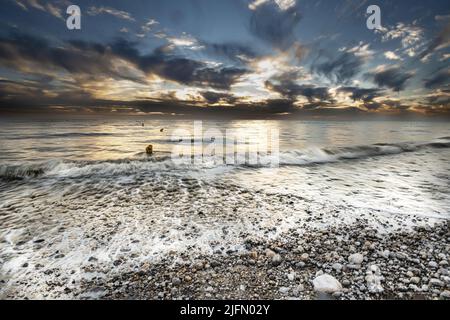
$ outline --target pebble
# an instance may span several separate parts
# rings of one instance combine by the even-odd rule
[[[282,260],[281,255],[277,254],[275,254],[272,258],[272,265],[277,266],[281,264],[282,262]]]
[[[338,280],[332,276],[328,274],[324,274],[315,278],[313,281],[314,290],[317,292],[323,293],[327,293],[331,294],[333,293],[342,291],[342,286]]]
[[[290,289],[291,288],[285,287],[280,287],[279,290],[280,293],[284,295],[287,295],[289,293]]]
[[[357,253],[350,255],[348,258],[348,260],[351,264],[358,265],[362,264],[364,260],[364,256],[363,255],[359,253]]]

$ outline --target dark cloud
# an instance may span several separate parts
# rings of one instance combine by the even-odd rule
[[[334,58],[328,58],[326,62],[322,62],[323,58],[323,54],[321,53],[312,66],[312,71],[325,76],[330,80],[336,83],[346,83],[359,73],[364,63],[364,58],[361,56],[357,56],[353,53],[347,52],[342,52],[340,55]]]
[[[233,67],[212,68],[203,62],[173,55],[168,47],[161,47],[154,50],[151,54],[145,55],[141,55],[136,48],[136,44],[125,40],[119,40],[111,45],[112,52],[116,55],[132,62],[145,73],[155,74],[165,79],[188,85],[203,86],[207,86],[218,89],[229,89],[231,85],[243,75],[248,72],[246,69]]]
[[[123,40],[118,40],[109,45],[79,41],[69,41],[62,46],[54,47],[44,39],[22,34],[13,34],[8,38],[0,38],[0,64],[24,71],[24,63],[30,62],[42,67],[52,70],[61,68],[72,74],[99,77],[111,77],[117,79],[126,79],[138,82],[145,82],[144,80],[114,65],[113,58],[119,58],[130,62],[143,72],[147,74],[154,74],[166,79],[183,84],[210,87],[220,89],[228,89],[238,78],[246,73],[247,69],[232,67],[213,68],[202,62],[173,55],[167,47],[158,48],[148,55],[142,55],[136,47],[136,43]]]
[[[45,39],[21,33],[13,33],[6,37],[0,37],[0,65],[1,65],[26,73],[31,73],[30,69],[37,70],[45,69],[44,72],[53,72],[62,69],[74,75],[84,75],[92,78],[103,77],[109,77],[117,79],[127,79],[139,82],[143,81],[138,77],[134,76],[115,66],[111,61],[111,57],[110,53],[105,46],[98,44],[91,44],[78,41],[67,42],[64,47],[63,45],[53,46]]]
[[[285,10],[281,10],[274,2],[271,1],[258,6],[253,12],[250,23],[250,30],[255,36],[277,48],[284,50],[292,46],[295,42],[295,29],[301,19],[301,15],[297,6],[293,6]]]
[[[438,49],[442,46],[446,46],[450,45],[450,23],[447,23],[447,24],[442,30],[430,43],[427,47],[419,56],[420,60],[421,59],[432,53],[434,51]]]
[[[414,73],[410,71],[405,71],[397,66],[393,66],[385,68],[366,74],[371,79],[380,87],[389,88],[395,91],[400,91],[404,89],[407,81],[414,76]]]
[[[266,81],[265,85],[269,90],[274,91],[279,93],[283,96],[292,99],[294,99],[300,96],[306,97],[310,102],[317,99],[323,101],[332,99],[328,89],[329,88],[322,87],[318,87],[311,85],[299,85],[293,82],[287,81],[283,81],[278,84],[270,81]]]
[[[202,45],[206,48],[206,52],[216,57],[219,56],[227,58],[231,61],[238,62],[242,62],[248,59],[252,59],[258,56],[252,48],[248,46],[236,43],[211,43],[203,42]]]
[[[239,99],[233,95],[228,93],[218,92],[209,91],[205,91],[200,93],[205,100],[210,104],[215,104],[219,102],[225,102],[229,104],[234,104]]]
[[[370,102],[375,98],[379,96],[384,91],[378,88],[370,88],[348,87],[342,87],[338,89],[338,92],[351,93],[350,97],[354,100],[361,100],[365,102]]]
[[[425,83],[424,84],[426,88],[431,89],[440,87],[446,85],[450,83],[450,69],[448,69],[439,72],[432,77],[427,79],[425,79]]]

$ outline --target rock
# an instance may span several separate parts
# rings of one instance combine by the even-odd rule
[[[382,288],[381,281],[385,279],[382,277],[380,268],[379,267],[375,265],[371,265],[368,269],[366,273],[367,274],[365,279],[367,284],[367,287],[370,293],[380,293],[384,291],[383,286]]]
[[[332,266],[332,268],[338,272],[339,272],[341,271],[343,267],[342,264],[338,263],[334,263]]]
[[[172,279],[172,284],[175,285],[176,285],[176,286],[181,284],[181,280],[178,278],[176,277]]]
[[[443,299],[448,299],[446,300],[450,299],[450,291],[444,291],[440,294],[440,298]]]
[[[411,283],[415,284],[419,284],[421,280],[419,277],[411,277],[410,280]]]
[[[444,284],[441,280],[437,279],[430,279],[429,284],[430,286],[439,287],[443,287],[444,285]]]
[[[408,256],[404,253],[399,252],[399,253],[396,254],[396,258],[400,260],[404,260],[408,258]]]
[[[285,287],[280,287],[279,290],[280,293],[284,295],[287,295],[289,293],[290,289],[291,288]]]
[[[287,277],[289,281],[294,281],[295,279],[295,274],[296,273],[292,272],[288,274]]]
[[[342,291],[342,286],[338,280],[332,276],[328,274],[324,274],[315,278],[313,281],[314,290],[317,292],[322,293],[326,293],[333,294],[333,293]]]
[[[148,145],[146,148],[146,154],[148,155],[152,155],[153,153],[153,145]]]
[[[281,256],[279,254],[275,254],[272,258],[272,265],[277,266],[281,264],[282,260]]]
[[[390,251],[389,250],[385,250],[381,252],[380,253],[380,254],[383,258],[388,259],[389,259],[390,255]]]
[[[254,260],[256,260],[258,257],[258,253],[256,251],[252,251],[249,253],[249,257]]]
[[[266,249],[265,251],[265,255],[269,258],[273,258],[276,254],[275,252],[270,249]]]
[[[343,280],[342,284],[344,287],[348,287],[352,284],[351,283],[348,279],[344,279],[346,280]]]
[[[309,255],[306,253],[305,253],[301,255],[300,258],[301,261],[307,261],[309,259]]]
[[[295,296],[299,296],[301,292],[305,291],[304,290],[304,286],[301,284],[300,284],[292,290],[292,294]]]
[[[438,268],[438,264],[434,261],[430,261],[428,264],[428,266],[435,269]]]
[[[360,265],[362,264],[364,260],[364,256],[363,255],[359,253],[354,253],[356,254],[353,254],[348,257],[348,261],[352,264],[356,265]]]

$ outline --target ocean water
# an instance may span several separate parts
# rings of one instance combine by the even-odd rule
[[[192,142],[189,134],[182,141],[171,138],[177,130],[193,131],[194,123],[188,120],[159,120],[130,118],[122,119],[34,120],[0,120],[0,281],[0,296],[15,291],[24,293],[29,297],[64,297],[63,286],[51,286],[57,273],[59,282],[75,286],[81,279],[139,268],[139,264],[155,261],[173,253],[208,254],[219,251],[245,250],[244,241],[249,238],[273,239],[293,228],[299,230],[364,220],[385,232],[450,219],[450,125],[445,122],[409,122],[379,121],[366,122],[320,121],[203,121],[202,126],[205,131],[211,128],[224,132],[229,128],[254,139],[237,146],[243,150],[259,139],[261,129],[279,133],[277,165],[211,162],[176,164],[171,157],[174,147]],[[103,267],[102,271],[86,271],[93,258]],[[144,152],[147,144],[153,144],[155,152],[150,158]],[[205,147],[212,139],[200,139]],[[204,152],[194,148],[196,154]]]

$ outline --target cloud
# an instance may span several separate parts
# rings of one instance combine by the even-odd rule
[[[238,62],[245,62],[253,59],[258,56],[254,50],[249,46],[237,43],[215,43],[201,42],[202,46],[205,48],[206,52],[211,54],[215,56],[219,56],[227,58],[231,61]]]
[[[313,85],[299,85],[292,81],[288,81],[286,80],[279,83],[278,84],[268,80],[265,83],[266,88],[272,91],[280,93],[283,97],[295,100],[298,96],[302,96],[308,99],[309,102],[312,102],[316,100],[323,101],[327,101],[331,100],[331,96],[327,87],[317,87]]]
[[[430,89],[442,87],[442,86],[450,84],[450,68],[443,70],[434,75],[433,77],[426,79],[424,84],[426,88]]]
[[[312,66],[312,71],[327,77],[331,81],[337,83],[346,83],[359,73],[365,61],[363,57],[355,55],[356,54],[345,51],[336,57],[328,59],[324,62],[315,62]],[[324,60],[319,58],[318,60]]]
[[[208,91],[207,91],[200,92],[201,95],[205,100],[208,104],[216,104],[220,102],[223,103],[231,104],[235,104],[238,99],[238,98],[233,95],[234,94],[220,92]]]
[[[423,40],[424,32],[422,28],[418,26],[414,25],[408,25],[403,23],[399,23],[394,27],[390,28],[384,28],[376,32],[384,33],[382,39],[384,41],[400,39],[402,44],[403,48],[407,48],[420,42]]]
[[[94,16],[102,14],[108,14],[120,19],[132,21],[135,21],[131,14],[125,11],[120,10],[109,7],[102,6],[100,7],[90,6],[87,12],[88,15]]]
[[[436,21],[450,21],[450,14],[446,15],[436,15],[435,18]]]
[[[53,46],[45,39],[21,33],[13,33],[6,37],[0,37],[0,65],[26,74],[40,72],[45,74],[65,71],[75,76],[82,76],[92,78],[100,78],[109,77],[117,79],[129,79],[135,81],[143,81],[140,77],[134,74],[108,51],[105,46],[98,44],[93,44],[77,41],[69,41],[63,45]]]
[[[402,60],[395,52],[391,51],[388,51],[384,53],[385,58],[389,60]]]
[[[111,45],[113,53],[135,64],[141,70],[146,73],[157,75],[165,79],[187,85],[202,86],[207,86],[218,89],[227,89],[243,75],[248,72],[246,69],[233,67],[210,67],[207,63],[173,55],[164,47],[159,48],[149,55],[141,55],[135,47],[135,45],[125,40],[120,40]]]
[[[151,54],[142,55],[136,48],[136,44],[122,39],[109,44],[104,44],[73,40],[57,46],[52,46],[47,40],[20,33],[14,33],[6,38],[0,38],[0,65],[25,73],[33,71],[56,72],[61,69],[73,75],[96,78],[107,77],[117,79],[124,79],[142,83],[146,82],[143,74],[160,76],[160,78],[191,86],[208,87],[219,89],[227,89],[249,70],[243,68],[218,66],[212,67],[204,62],[178,56],[172,53],[170,49],[166,46],[155,49]]]
[[[369,88],[349,87],[340,87],[337,92],[351,93],[350,97],[354,100],[361,100],[365,102],[369,102],[371,101],[382,93],[382,90],[378,88]]]
[[[450,23],[448,23],[441,31],[430,43],[427,47],[419,56],[420,59],[424,59],[429,55],[433,53],[434,51],[442,49],[447,47],[450,46]]]
[[[150,31],[154,29],[155,26],[159,25],[159,22],[154,19],[148,19],[141,27],[141,33],[137,34],[138,37],[142,38],[146,36]],[[164,39],[166,37],[165,33],[164,35]]]
[[[381,66],[370,72],[366,75],[373,80],[379,87],[389,88],[395,91],[400,91],[404,89],[407,81],[415,75],[412,71],[406,71],[402,70],[399,66],[391,66],[387,67],[385,66]]]
[[[257,10],[259,6],[272,2],[277,5],[280,10],[285,11],[295,6],[296,4],[296,0],[254,0],[253,2],[249,4],[249,9],[253,10]]]
[[[62,14],[62,9],[54,4],[50,3],[52,2],[47,2],[43,4],[38,0],[15,0],[15,2],[18,6],[24,10],[28,11],[28,8],[32,8],[38,10],[49,13],[51,15],[59,19],[64,20],[64,18]]]
[[[256,37],[278,49],[286,50],[292,46],[295,42],[295,37],[294,32],[301,19],[301,16],[299,10],[295,4],[291,6],[287,6],[282,9],[276,4],[272,2],[265,1],[253,9],[252,16],[250,22],[250,30]]]

